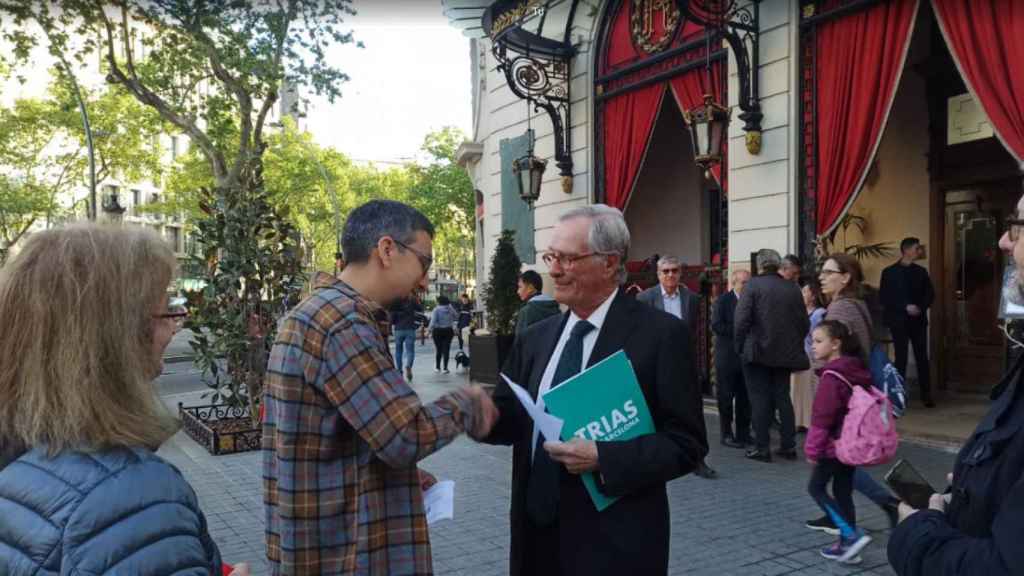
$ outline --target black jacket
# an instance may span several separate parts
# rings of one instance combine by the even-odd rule
[[[735,349],[745,363],[796,370],[805,370],[809,368],[809,362],[803,344],[809,329],[809,320],[801,292],[797,284],[771,272],[752,278],[745,287],[739,299],[735,313],[734,326]]]
[[[927,312],[934,300],[934,289],[926,269],[913,263],[906,267],[902,266],[899,261],[883,269],[879,289],[879,296],[883,309],[883,321],[885,325],[890,327],[904,324],[909,321],[915,321],[927,325]],[[906,307],[911,304],[918,306],[923,313],[917,317],[911,317],[906,311]]]
[[[713,305],[711,327],[715,337],[715,358],[716,368],[719,372],[723,370],[740,369],[740,358],[736,350],[734,342],[734,321],[738,298],[735,292],[730,290],[718,298]]]
[[[988,413],[958,454],[954,470],[953,498],[945,513],[929,510],[917,512],[895,528],[890,538],[887,551],[890,564],[900,576],[995,576],[1024,575],[1024,385],[1021,381],[1024,362],[1022,357],[993,392],[994,401]]]
[[[422,305],[418,302],[412,299],[403,299],[393,304],[388,310],[393,330],[411,330],[416,329],[422,315],[423,309]]]
[[[588,362],[588,367],[622,349],[631,361],[655,423],[656,433],[629,440],[597,442],[605,493],[623,498],[602,512],[597,511],[578,476],[562,470],[559,523],[564,576],[606,574],[665,575],[668,569],[670,524],[666,483],[695,469],[708,451],[699,384],[685,324],[671,315],[642,304],[620,291],[611,305]],[[513,445],[510,575],[531,576],[534,562],[542,562],[525,538],[526,489],[531,463],[532,422],[504,381],[495,390],[494,400],[500,411],[500,418],[486,442]],[[502,371],[536,397],[540,381],[569,316],[568,312],[542,320],[528,328],[516,341]]]

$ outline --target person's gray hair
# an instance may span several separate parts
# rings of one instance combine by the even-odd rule
[[[781,255],[775,250],[765,248],[767,249],[760,249],[756,255],[756,267],[759,273],[777,272],[781,266]]]
[[[659,270],[664,266],[673,266],[682,267],[682,262],[678,257],[669,255],[661,256],[657,262],[657,266]]]
[[[627,259],[630,242],[630,234],[621,210],[602,204],[594,204],[574,208],[562,214],[559,218],[559,223],[581,217],[590,220],[590,227],[588,235],[588,246],[591,251],[604,255],[619,255],[618,284],[624,284],[627,278],[625,263]]]
[[[426,232],[432,239],[436,232],[428,218],[415,208],[400,202],[388,200],[371,200],[352,211],[345,224],[342,236],[343,255],[347,264],[358,264],[367,262],[372,251],[382,237],[389,236],[400,243],[409,244],[413,242],[417,231]]]

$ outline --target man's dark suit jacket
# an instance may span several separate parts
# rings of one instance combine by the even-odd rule
[[[905,267],[898,261],[883,270],[879,287],[879,296],[883,309],[883,321],[886,326],[892,327],[902,325],[910,321],[912,317],[906,312],[907,305],[913,304],[919,307],[923,313],[913,319],[922,326],[927,325],[927,312],[934,300],[934,289],[927,270],[921,266],[913,263]]]
[[[712,322],[711,326],[716,338],[715,343],[715,356],[716,370],[721,374],[723,370],[741,370],[740,358],[735,349],[734,340],[734,320],[738,299],[736,293],[730,290],[721,296],[715,301],[712,314]]]
[[[696,341],[697,329],[700,321],[699,316],[699,303],[700,297],[692,291],[686,286],[680,283],[678,290],[681,302],[681,307],[685,314],[685,321],[689,328],[689,333],[691,340]],[[659,310],[665,310],[661,285],[660,283],[648,288],[636,296],[636,300],[654,307]]]
[[[665,483],[690,472],[703,460],[708,450],[699,386],[691,353],[678,353],[691,347],[684,322],[633,299],[620,290],[610,307],[587,365],[592,365],[623,349],[632,363],[655,424],[656,433],[631,440],[597,442],[604,493],[623,498],[599,514],[579,478],[562,468],[559,522],[561,557],[564,575],[621,574],[651,575],[666,574],[669,555],[669,511]],[[531,466],[532,422],[507,385],[502,381],[493,395],[501,415],[487,442],[514,445],[511,520],[511,576],[530,576],[532,562],[549,560],[537,557],[524,535],[526,527],[526,488]],[[536,397],[542,377],[569,316],[568,312],[532,324],[516,342],[502,372]]]
[[[744,363],[749,363],[798,371],[808,369],[810,365],[804,346],[810,323],[801,292],[796,283],[785,279],[773,271],[752,278],[746,284],[737,304],[734,320],[734,344]]]

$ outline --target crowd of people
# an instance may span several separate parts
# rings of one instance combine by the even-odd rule
[[[459,387],[425,404],[410,385],[418,303],[402,300],[426,287],[435,228],[419,211],[399,202],[374,200],[351,211],[341,238],[347,264],[339,275],[318,274],[311,292],[282,319],[266,370],[262,466],[267,556],[273,574],[431,574],[434,569],[421,489],[432,480],[416,464],[463,433],[480,442],[513,446],[510,569],[512,575],[668,574],[670,523],[666,483],[692,472],[713,478],[694,349],[695,312],[690,294],[678,282],[680,262],[670,256],[659,259],[659,285],[635,298],[621,289],[631,236],[620,211],[603,205],[578,206],[559,217],[542,258],[554,287],[549,301],[537,276],[520,276],[520,296],[526,303],[517,336],[502,371],[542,405],[544,393],[621,350],[628,357],[653,421],[653,433],[613,441],[544,439],[506,382],[490,392],[476,385]],[[83,224],[36,233],[0,271],[0,501],[0,574],[48,573],[221,574],[227,571],[191,485],[154,452],[178,427],[162,410],[151,383],[161,372],[163,350],[181,324],[182,312],[166,300],[175,260],[167,245],[151,231]],[[802,453],[812,465],[807,490],[826,516],[807,525],[839,535],[821,554],[841,562],[854,562],[871,537],[858,527],[851,491],[877,496],[896,523],[888,546],[889,561],[899,575],[1020,574],[1024,553],[1016,541],[1024,525],[1024,405],[1019,361],[994,390],[992,407],[958,456],[947,493],[932,496],[927,510],[914,510],[837,456],[849,397],[874,386],[866,355],[874,343],[871,314],[859,294],[862,272],[857,261],[840,253],[827,258],[816,279],[800,276],[800,260],[762,249],[754,262],[756,274],[733,271],[730,291],[716,301],[713,313],[722,446],[743,449],[753,461],[798,458],[797,427],[807,427]],[[914,344],[931,301],[919,271],[890,272],[882,287],[883,305],[903,308],[885,314],[897,344]],[[436,343],[450,345],[462,313],[440,299],[428,322]],[[1013,220],[998,245],[1024,267],[1023,221]],[[615,503],[599,513],[582,481],[584,474]],[[390,309],[397,347],[394,359],[377,319]],[[920,243],[908,238],[899,266],[914,266]],[[919,356],[918,380],[926,407],[932,400]],[[779,446],[771,451],[771,428],[777,419]],[[446,355],[438,345],[437,370],[446,369]]]

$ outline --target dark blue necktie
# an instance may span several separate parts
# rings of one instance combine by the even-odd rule
[[[562,466],[552,460],[542,445],[545,439],[539,433],[534,447],[533,460],[527,487],[527,513],[531,521],[538,526],[549,526],[557,519],[559,495],[559,479]],[[550,387],[552,389],[580,372],[583,358],[583,337],[596,327],[585,320],[580,320],[573,327],[559,359]]]

